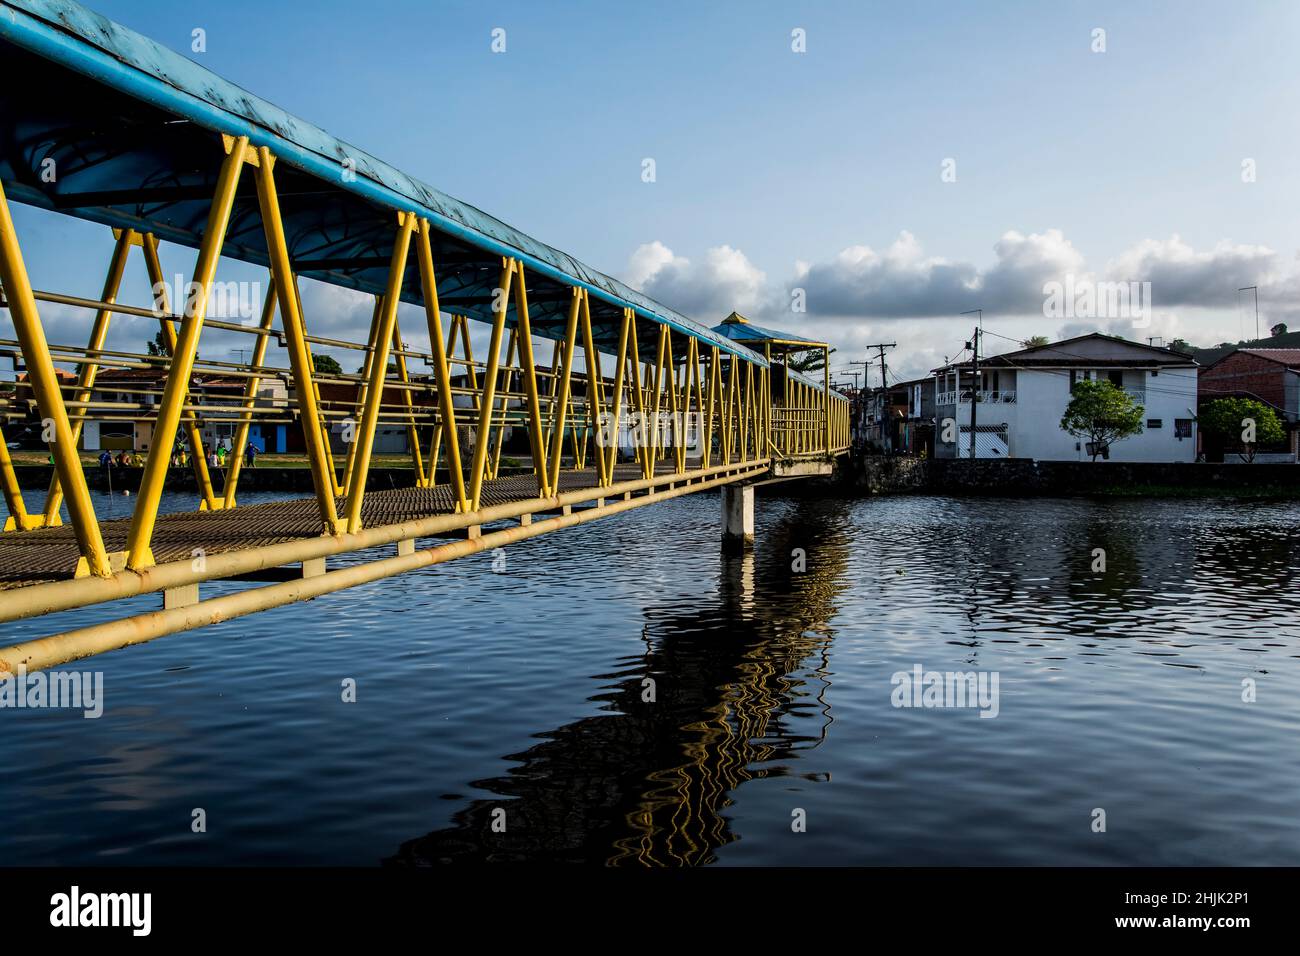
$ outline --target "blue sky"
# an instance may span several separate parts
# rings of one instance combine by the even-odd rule
[[[960,347],[970,322],[954,313],[984,307],[986,326],[1014,337],[1100,328],[1137,338],[1181,335],[1200,345],[1236,339],[1255,322],[1237,287],[1258,283],[1265,322],[1291,319],[1300,285],[1300,183],[1295,45],[1300,5],[1262,2],[1026,3],[577,3],[320,2],[293,4],[97,0],[90,5],[346,140],[712,325],[735,307],[766,322],[826,336],[845,362],[870,341],[899,341],[890,365],[904,375],[923,372]],[[1149,281],[1153,320],[1138,329],[1108,314],[1063,320],[1042,314],[1043,281],[1068,274],[1086,280]],[[27,210],[17,224],[42,236],[28,245],[29,268],[57,287],[97,290],[107,242],[70,257],[52,216]],[[337,296],[313,296],[323,324],[337,332],[369,317]],[[506,29],[506,53],[491,52],[491,30]],[[207,51],[190,52],[191,30],[206,30]],[[807,313],[790,311],[793,289],[806,292]],[[791,51],[794,28],[806,30],[806,53]],[[177,249],[168,261],[188,270],[193,255]],[[643,159],[655,159],[656,181],[642,182]],[[944,160],[955,160],[956,181],[943,181]],[[1105,30],[1105,52],[1094,52],[1097,28]],[[1254,162],[1255,181],[1242,181],[1245,161]]]

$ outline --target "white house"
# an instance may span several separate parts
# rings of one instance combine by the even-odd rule
[[[977,389],[969,363],[955,364],[934,370],[936,438],[936,457],[970,456],[972,393],[979,395],[975,414],[976,456],[982,458],[1030,458],[1040,460],[1090,460],[1086,439],[1078,439],[1059,428],[1074,383],[1082,379],[1108,379],[1125,390],[1144,409],[1142,433],[1112,444],[1108,451],[1109,460],[1133,462],[1193,462],[1196,458],[1197,365],[1190,356],[1169,349],[1139,344],[1097,332],[1044,346],[1028,348],[980,360]],[[958,440],[945,442],[945,424],[949,424],[948,434]]]

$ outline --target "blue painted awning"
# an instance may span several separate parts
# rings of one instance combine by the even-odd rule
[[[161,239],[193,247],[198,246],[222,155],[219,134],[243,135],[278,156],[277,179],[291,258],[299,275],[372,293],[383,292],[394,231],[393,210],[412,211],[432,222],[440,301],[445,310],[488,320],[502,255],[521,259],[527,272],[533,332],[543,337],[561,336],[572,285],[588,289],[598,346],[613,350],[623,307],[634,308],[642,338],[663,324],[763,366],[762,356],[466,203],[458,201],[216,75],[179,54],[70,0],[0,0],[0,178],[13,199],[105,224],[153,232]],[[269,262],[252,182],[240,187],[223,255],[263,265]],[[409,269],[402,300],[422,303],[417,270]],[[59,175],[53,184],[41,180],[42,160],[55,158]],[[356,176],[341,176],[347,161]]]
[[[780,351],[800,351],[825,348],[827,343],[808,339],[795,334],[773,330],[756,325],[734,311],[719,325],[713,328],[714,332],[731,340],[745,345],[759,351],[766,345],[776,346]]]

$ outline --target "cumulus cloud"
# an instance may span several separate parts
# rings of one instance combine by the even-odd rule
[[[1209,250],[1197,251],[1176,234],[1165,240],[1146,239],[1127,250],[1108,264],[1106,272],[1116,281],[1150,281],[1153,302],[1163,306],[1233,307],[1238,299],[1238,288],[1257,284],[1263,292],[1264,287],[1295,280],[1281,274],[1279,256],[1267,246],[1220,242]]]
[[[764,310],[771,294],[765,273],[752,264],[743,252],[728,245],[712,248],[698,261],[674,254],[666,245],[656,240],[639,246],[630,257],[624,277],[628,284],[667,306],[711,325],[733,311],[751,314]]]
[[[883,253],[863,245],[848,247],[827,263],[802,264],[787,288],[804,288],[809,314],[822,316],[919,318],[946,317],[974,308],[1006,314],[1041,313],[1044,283],[1065,274],[1082,272],[1084,259],[1058,229],[1039,234],[1005,233],[994,245],[995,263],[984,271],[973,264],[927,255],[915,236],[905,230]]]

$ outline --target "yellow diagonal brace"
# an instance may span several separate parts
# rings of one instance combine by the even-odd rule
[[[57,473],[68,500],[68,507],[81,554],[91,574],[108,577],[111,570],[89,494],[84,473],[43,329],[2,184],[0,184],[0,284],[3,288],[40,413],[47,424],[53,426],[54,442],[51,449]]]
[[[366,403],[367,388],[382,314],[383,295],[376,295],[361,371],[361,379],[357,386],[354,408],[348,417],[353,420],[353,432],[355,437],[355,418]],[[355,462],[356,442],[352,441],[348,443],[345,459],[343,484],[344,492],[348,493],[352,486],[352,478]]]
[[[2,430],[0,428],[0,482],[9,513],[4,525],[4,531],[19,530],[31,530],[45,525],[45,519],[41,516],[28,513]]]
[[[235,139],[221,168],[192,279],[194,293],[187,305],[181,332],[173,354],[157,420],[154,427],[151,447],[142,476],[127,542],[127,568],[137,570],[152,565],[153,557],[150,545],[177,431],[187,394],[209,296],[229,221],[241,172],[246,161],[247,137]]]
[[[335,506],[333,467],[323,440],[319,410],[313,376],[314,372],[305,339],[306,332],[288,251],[273,172],[274,158],[265,146],[258,150],[259,165],[256,177],[259,202],[285,339],[289,355],[300,419],[322,527],[325,533],[333,535],[341,532],[342,528]]]
[[[584,363],[586,371],[588,416],[593,437],[599,435],[604,411],[604,393],[600,354],[595,345],[588,296],[584,296],[581,318],[583,339]],[[608,468],[603,449],[595,442],[594,455],[596,465],[598,482],[602,487],[609,484]]]
[[[250,362],[250,376],[246,381],[240,420],[236,432],[232,450],[232,459],[228,468],[223,490],[224,507],[228,509],[236,507],[236,492],[246,450],[248,446],[248,437],[261,379],[257,370],[263,366],[270,336],[264,334],[257,336]],[[271,329],[276,309],[276,297],[275,280],[273,276],[269,280],[258,328],[266,332]]]
[[[498,477],[505,436],[504,428],[509,415],[509,393],[515,371],[511,364],[515,361],[517,345],[517,328],[510,330],[506,354],[506,362],[501,374],[502,380],[500,388],[503,393],[502,406],[502,426],[496,433],[489,470],[489,478],[494,479]]]
[[[399,217],[397,236],[393,249],[384,297],[382,322],[376,338],[376,348],[371,364],[366,400],[355,438],[357,445],[351,486],[348,491],[346,518],[348,533],[358,533],[362,528],[362,510],[374,441],[387,375],[388,358],[405,276],[410,241],[417,222],[414,213],[401,213]]]
[[[516,316],[517,338],[528,411],[530,446],[538,488],[539,497],[549,497],[552,493],[546,466],[546,447],[542,429],[541,411],[531,331],[525,276],[523,266],[517,263],[518,280],[516,284]]]
[[[550,487],[558,487],[560,467],[571,387],[571,380],[578,322],[584,291],[574,287],[566,324],[561,375],[550,438]]]
[[[604,436],[609,447],[598,448],[606,463],[605,470],[606,484],[612,483],[614,471],[617,461],[621,431],[621,421],[626,362],[629,337],[629,327],[633,321],[631,310],[624,308],[622,317],[617,347],[617,355],[613,388],[611,417],[607,426],[596,434]]]
[[[318,411],[324,472],[335,497],[341,496],[345,491],[338,477],[331,447],[329,425],[323,410],[319,382],[316,377],[315,363],[311,350],[311,344],[306,335],[306,316],[297,275],[293,274],[292,279],[293,292],[297,305],[297,313],[301,320],[303,332],[302,348],[305,354],[307,367],[311,370],[311,386],[316,407]]]
[[[408,417],[407,432],[409,448],[417,487],[424,485],[424,471],[418,430],[414,417],[414,406],[410,389],[400,388],[401,398]],[[405,354],[406,349],[403,344],[400,331],[400,321],[394,317],[392,345],[395,357],[398,381],[405,385],[410,384]]]
[[[643,477],[647,479],[653,476],[654,468],[653,456],[649,444],[649,435],[646,411],[646,397],[642,382],[642,367],[640,359],[635,315],[630,324],[630,341],[633,378],[633,391],[636,401],[636,411],[638,422],[634,442],[637,460],[641,465]]]
[[[202,440],[193,412],[183,413],[182,419],[192,451],[191,463],[202,499],[202,506],[208,510],[215,510],[216,504],[207,461],[202,452]],[[151,234],[145,234],[142,238],[142,250],[154,295],[155,309],[164,314],[170,313],[171,308],[166,291],[167,286],[158,254],[158,240]],[[177,344],[177,337],[171,321],[163,321],[160,330],[167,355],[174,356]],[[169,445],[167,452],[170,461],[171,449]],[[185,397],[189,398],[188,388]]]
[[[110,309],[98,309],[96,313],[86,350],[87,361],[80,366],[74,398],[78,409],[71,423],[74,443],[80,440],[86,413],[84,405],[91,397],[98,368],[97,352],[103,349],[112,313]],[[101,294],[101,302],[114,302],[118,293],[131,247],[137,234],[130,230],[123,230],[118,234]],[[48,488],[42,524],[56,525],[63,497],[62,490],[56,471]]]
[[[419,223],[417,254],[430,341],[434,360],[433,364],[442,421],[441,430],[447,450],[449,475],[459,511],[465,512],[470,509],[465,490],[459,449],[450,371],[443,344],[441,320],[429,231],[429,223],[422,219]],[[437,451],[436,445],[430,456],[430,485],[436,467]]]
[[[471,465],[469,495],[471,511],[479,510],[491,429],[491,421],[497,383],[501,348],[514,273],[514,260],[503,260],[498,294],[494,296],[494,312],[488,357],[479,404],[479,416]]]

